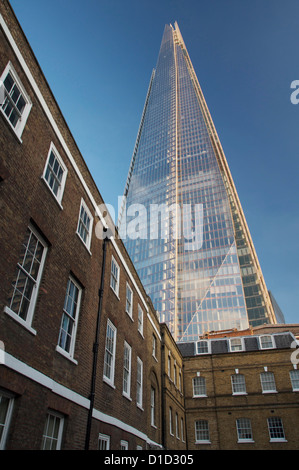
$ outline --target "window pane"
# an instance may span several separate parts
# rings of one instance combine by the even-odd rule
[[[209,441],[209,434],[208,421],[204,420],[198,420],[200,421],[196,421],[195,426],[196,437],[196,441]]]
[[[0,444],[3,435],[7,417],[8,409],[10,400],[8,397],[1,395],[0,396]]]
[[[198,342],[197,343],[197,353],[200,354],[208,353],[208,342],[206,341],[200,341]]]
[[[268,423],[270,438],[273,439],[285,439],[284,431],[282,422],[281,418],[275,417],[271,417],[273,418],[268,418]]]
[[[61,186],[62,179],[63,173],[63,169],[53,151],[51,151],[47,167],[45,173],[45,179],[47,182],[50,188],[56,196],[57,196]]]
[[[299,390],[299,370],[294,370],[290,371],[290,376],[293,390]]]
[[[238,439],[241,440],[252,440],[252,436],[251,423],[249,419],[245,418],[239,418],[241,419],[237,419],[237,425]]]
[[[78,313],[78,309],[79,289],[70,278],[68,281],[64,305],[59,336],[58,345],[67,352],[70,353],[72,348],[72,342],[74,342],[75,326],[77,319]]]
[[[205,395],[206,393],[206,381],[204,377],[197,377],[193,379],[193,388],[194,396],[201,395]]]
[[[114,356],[114,347],[115,335],[115,331],[109,323],[107,326],[106,339],[105,348],[104,369],[104,375],[107,379],[112,380],[113,378]]]
[[[265,335],[267,336],[262,336],[260,337],[261,345],[262,348],[272,348],[273,346],[272,337],[269,335]]]
[[[50,413],[46,416],[46,419],[43,436],[42,445],[42,450],[56,450],[60,448],[60,429],[62,425],[62,419],[59,417]]]
[[[10,92],[12,87],[13,87],[14,81],[10,73],[8,73],[4,81],[4,84],[7,91]]]
[[[260,376],[261,380],[262,390],[263,392],[272,391],[276,391],[276,387],[275,383],[274,374],[271,372],[264,372],[263,374],[262,372]]]
[[[232,375],[231,379],[232,381],[232,385],[233,393],[245,393],[246,391],[245,379],[244,375],[240,374],[234,374],[236,375]]]
[[[230,341],[231,351],[241,351],[242,349],[242,343],[240,338],[234,338],[236,339],[231,339]]]
[[[9,301],[9,308],[21,318],[26,321],[33,293],[40,270],[42,257],[44,252],[44,247],[34,233],[28,228],[21,250],[18,266],[16,270],[15,278],[12,283],[12,292]]]
[[[81,205],[79,217],[78,226],[77,232],[83,241],[86,245],[88,244],[90,235],[89,231],[90,229],[91,219],[87,212],[82,202]]]
[[[2,104],[2,108],[5,114],[12,125],[15,128],[20,120],[27,103],[21,92],[19,87],[16,83],[14,78],[9,71],[3,82],[5,87],[5,91],[6,93],[4,103]]]

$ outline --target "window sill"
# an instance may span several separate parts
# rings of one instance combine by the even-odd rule
[[[1,113],[3,116],[4,120],[13,134],[20,144],[24,143],[23,142],[21,138],[18,134],[15,129],[6,116],[2,109],[2,107],[0,107],[1,111]]]
[[[279,443],[284,442],[284,443],[289,442],[285,439],[281,438],[276,438],[278,439],[270,439],[271,444],[272,443],[277,443],[275,442]]]
[[[113,288],[110,284],[110,287],[114,294],[117,298],[119,301],[120,299],[120,298],[118,294]]]
[[[116,389],[116,388],[113,382],[108,379],[107,377],[103,376],[103,382],[104,382],[111,387],[111,388]]]
[[[134,322],[133,315],[133,313],[129,313],[126,309],[126,313],[132,322]]]
[[[199,440],[194,442],[196,443],[194,444],[211,444],[211,441],[207,440]]]
[[[79,239],[89,254],[91,257],[92,255],[92,254],[89,248],[82,239],[78,232],[76,230],[76,234]]]
[[[56,351],[64,357],[73,363],[77,365],[78,363],[78,361],[77,361],[68,353],[59,346],[57,344],[56,349]]]
[[[152,353],[152,357],[158,364],[158,360],[157,357],[153,354]]]
[[[132,399],[129,395],[124,392],[123,391],[122,396],[128,400],[128,401],[132,401]]]
[[[242,443],[240,444],[246,443],[244,444],[249,443],[255,443],[255,441],[251,439],[240,439],[236,442],[238,443]]]
[[[232,395],[235,396],[243,396],[246,395],[244,396],[248,395],[247,392],[233,392]]]
[[[18,316],[15,312],[12,311],[9,307],[5,306],[4,308],[4,312],[7,314],[18,323],[26,329],[32,334],[35,335],[37,334],[36,330],[31,327],[31,325]]]

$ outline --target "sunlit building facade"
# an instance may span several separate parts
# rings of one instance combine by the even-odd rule
[[[177,23],[165,27],[156,67],[152,74],[127,180],[119,223],[120,234],[145,288],[160,315],[160,319],[167,324],[176,341],[192,341],[208,331],[232,328],[243,329],[265,323],[276,323],[275,315],[228,165]]]

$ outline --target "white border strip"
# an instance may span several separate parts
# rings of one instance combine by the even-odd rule
[[[4,360],[3,364],[7,367],[48,389],[52,392],[88,410],[90,405],[90,400],[62,385],[40,372],[24,363],[5,351],[4,353]],[[147,435],[135,428],[112,416],[106,414],[93,408],[93,417],[97,420],[119,428],[142,439],[150,444],[161,447],[161,445],[151,440]]]
[[[96,213],[100,219],[104,227],[109,228],[100,210],[93,197],[91,192],[80,171],[63,137],[40,91],[38,86],[17,45],[2,15],[0,13],[0,24],[14,52],[30,83],[32,88],[36,95],[52,127],[62,146],[80,181]],[[113,237],[111,240],[118,255],[133,284],[145,307],[148,313],[148,307],[144,298],[141,293],[133,276]]]

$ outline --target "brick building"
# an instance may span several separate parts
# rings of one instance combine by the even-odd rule
[[[204,343],[176,344],[166,325],[161,324],[121,241],[104,230],[107,225],[102,207],[103,201],[26,38],[7,0],[0,0],[0,103],[0,209],[2,224],[0,243],[1,255],[0,312],[0,448],[13,449],[59,448],[64,449],[173,449],[177,450],[255,448],[298,448],[298,372],[290,358],[297,326],[267,326],[245,332],[225,332],[226,338],[210,334],[203,338]],[[274,387],[273,374],[276,389],[261,390],[261,378],[268,387]]]
[[[0,1],[0,77],[5,89],[1,104],[0,120],[1,236],[0,337],[3,353],[0,368],[1,414],[4,418],[1,428],[1,446],[10,449],[37,449],[55,444],[64,449],[161,447],[161,389],[160,332],[158,319],[121,242],[115,236],[103,242],[105,221],[98,207],[103,201],[8,1]]]
[[[221,332],[207,335],[198,342],[181,344],[179,348],[183,356],[185,392],[185,402],[188,450],[208,449],[227,450],[287,450],[299,448],[299,370],[297,370],[296,349],[296,337],[298,333],[298,325],[268,325],[244,331]]]
[[[187,449],[186,434],[185,411],[183,366],[183,358],[166,324],[161,324],[161,346],[162,350],[161,361],[162,385],[162,401],[163,429],[162,436],[164,448],[169,449],[183,450]]]

